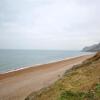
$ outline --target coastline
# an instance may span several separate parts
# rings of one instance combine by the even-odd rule
[[[93,56],[93,54],[89,54],[91,55],[84,55],[76,57],[69,58],[59,61],[46,64],[40,65],[35,66],[37,67],[30,67],[15,71],[3,74],[0,74],[0,99],[3,100],[1,99],[8,100],[24,100],[25,97],[31,93],[31,92],[36,91],[53,83],[58,79],[60,78],[57,76],[62,76],[66,70],[67,70],[71,69],[74,65],[82,63],[83,61]]]
[[[14,72],[26,69],[33,67],[31,68],[35,67],[33,68],[40,66],[44,66],[42,65],[49,64],[56,63],[61,61],[73,59],[74,58],[83,56],[87,55],[96,54],[94,53],[89,53],[87,54],[83,54],[75,56],[69,57],[67,57],[63,59],[51,61],[47,62],[49,63],[40,64],[36,64],[29,66],[24,66],[20,68],[7,71],[3,72],[0,72],[0,75],[4,75],[5,74]]]

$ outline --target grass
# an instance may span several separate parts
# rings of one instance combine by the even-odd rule
[[[36,92],[31,93],[25,100],[100,100],[100,53],[97,53],[95,56],[83,62],[82,64],[75,66],[70,70],[66,72],[62,78],[57,81],[52,85],[47,88],[42,89]]]
[[[59,100],[100,100],[100,84],[96,84],[94,89],[89,90],[86,92],[78,92],[80,91],[76,92],[70,91],[65,91],[61,93]]]

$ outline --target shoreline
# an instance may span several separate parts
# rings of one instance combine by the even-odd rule
[[[85,60],[93,56],[93,54],[89,54],[91,55],[85,55],[72,58],[68,59],[65,59],[57,62],[46,64],[40,65],[36,67],[32,67],[20,70],[7,73],[3,74],[0,74],[0,100],[24,100],[27,96],[28,95],[31,93],[36,91],[42,88],[49,86],[51,84],[52,84],[62,76],[65,72],[67,70],[71,69],[73,66],[81,63]]]
[[[69,57],[67,57],[63,59],[53,61],[47,62],[49,63],[40,64],[36,64],[29,66],[25,66],[24,68],[24,66],[20,68],[7,71],[3,72],[0,72],[0,75],[3,75],[9,73],[15,72],[26,69],[33,67],[36,68],[34,67],[42,66],[46,64],[50,64],[55,63],[66,60],[69,60],[74,58],[83,56],[87,55],[87,56],[95,53],[89,53],[87,54],[83,54],[75,56]]]
[[[9,71],[8,72],[0,73],[0,80],[4,79],[8,77],[9,77],[10,74],[10,77],[15,75],[16,74],[22,74],[23,72],[33,70],[33,71],[38,69],[39,68],[40,70],[40,66],[42,69],[43,66],[51,64],[59,63],[65,61],[71,60],[77,58],[81,58],[79,57],[94,55],[92,54],[82,54],[82,55],[70,57],[60,60],[52,61],[48,63],[42,64],[38,64],[31,66],[21,68]]]

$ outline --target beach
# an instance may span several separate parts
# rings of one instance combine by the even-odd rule
[[[63,75],[65,71],[71,69],[74,65],[82,63],[83,61],[93,56],[92,54],[90,55],[85,55],[81,56],[68,59],[67,59],[60,61],[47,64],[39,65],[35,67],[31,67],[19,70],[14,71],[12,72],[1,74],[0,75],[0,100],[23,100],[31,93],[40,89],[48,86],[53,83],[57,80]]]

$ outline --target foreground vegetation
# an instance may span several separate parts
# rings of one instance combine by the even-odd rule
[[[52,85],[47,88],[41,89],[40,91],[36,92],[33,93],[28,96],[25,100],[100,100],[100,53],[97,53],[95,56],[83,62],[82,64],[75,66],[70,70],[65,73],[64,76]]]

